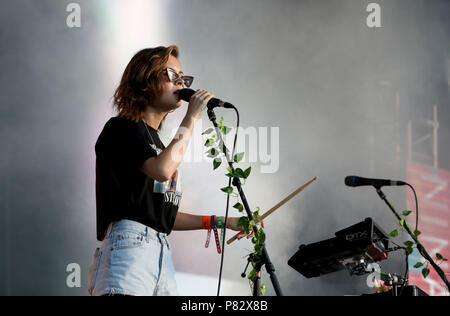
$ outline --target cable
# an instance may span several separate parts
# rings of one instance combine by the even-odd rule
[[[408,282],[407,281],[409,270],[409,255],[407,251],[408,250],[405,250],[406,258],[406,266],[404,278],[403,282],[399,295],[401,297],[403,293],[403,291],[406,286]],[[418,211],[418,201],[416,192],[413,186],[408,183],[406,183],[412,190],[414,194],[415,199],[416,213],[416,217],[415,232],[418,231],[419,209]]]
[[[411,188],[413,192],[415,197],[416,211],[416,222],[415,229],[417,232],[418,228],[418,221],[419,217],[418,202],[417,195],[415,190],[414,187],[407,183],[405,184]]]
[[[388,241],[392,243],[396,246],[399,248],[397,249],[392,250],[394,251],[398,251],[396,250],[402,249],[406,250],[406,247],[399,245],[390,239],[388,238],[382,238],[382,240],[384,240]]]
[[[222,277],[223,264],[225,249],[226,232],[227,228],[227,224],[229,207],[229,203],[230,195],[228,194],[227,196],[226,211],[224,223],[224,228],[222,244],[221,263],[220,262],[219,278],[218,283],[217,296],[221,295],[220,294],[221,279]],[[237,116],[237,120],[236,131],[234,139],[232,153],[231,158],[233,161],[236,144],[240,121],[239,113],[236,107],[232,106],[232,107],[235,111]],[[231,185],[232,178],[230,176],[229,179],[228,186],[232,186]]]

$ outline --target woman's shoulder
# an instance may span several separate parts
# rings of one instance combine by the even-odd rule
[[[137,122],[127,118],[123,117],[115,116],[117,117],[112,117],[106,122],[102,131],[98,139],[102,139],[103,141],[112,140],[118,141],[118,140],[122,139],[126,140],[132,138],[142,138],[142,129]]]
[[[116,117],[111,117],[106,123],[104,129],[108,131],[113,133],[118,132],[122,132],[135,133],[140,131],[141,129],[139,125],[139,122],[133,120],[126,117],[118,116],[114,116]]]
[[[96,150],[101,148],[110,146],[124,144],[128,142],[133,139],[144,139],[142,129],[137,122],[131,119],[124,117],[115,116],[110,118],[105,124],[102,130],[96,143]]]
[[[106,125],[115,127],[124,126],[136,127],[138,124],[138,122],[124,116],[114,116],[116,117],[112,117],[107,121]]]

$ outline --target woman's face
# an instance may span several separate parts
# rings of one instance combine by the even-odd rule
[[[163,86],[164,86],[163,92],[159,99],[157,103],[158,108],[164,111],[171,111],[176,109],[180,107],[182,103],[181,98],[180,100],[177,93],[180,89],[184,88],[184,84],[182,78],[174,82],[171,82],[168,77],[165,70],[162,74],[164,82]],[[180,76],[183,75],[180,64],[177,58],[171,55],[170,54],[166,67],[170,68],[177,72]]]

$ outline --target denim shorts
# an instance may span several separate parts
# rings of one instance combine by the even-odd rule
[[[153,296],[171,296],[178,295],[171,249],[166,234],[157,232],[151,228],[137,222],[129,220],[121,220],[110,224],[105,237],[100,246],[95,251],[89,272],[88,281],[88,291],[91,296],[114,295]]]

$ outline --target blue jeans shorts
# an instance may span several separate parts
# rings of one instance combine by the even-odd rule
[[[114,295],[151,296],[171,296],[178,295],[171,249],[166,234],[157,232],[151,228],[137,222],[129,220],[121,220],[110,224],[105,237],[100,246],[95,251],[89,272],[88,281],[88,291],[91,296]]]

